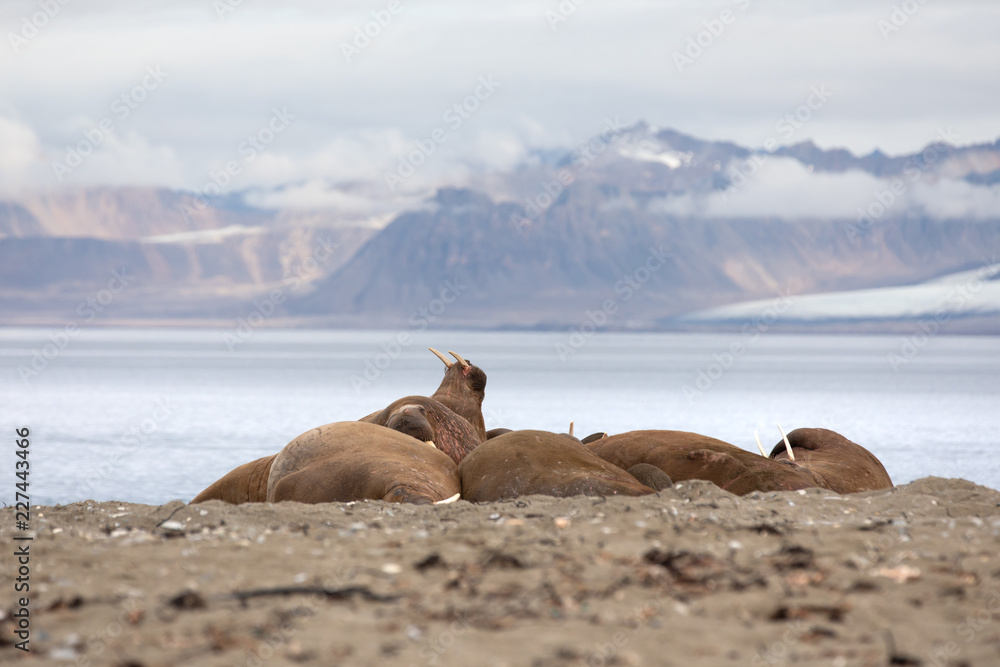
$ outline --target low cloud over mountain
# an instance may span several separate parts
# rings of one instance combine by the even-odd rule
[[[691,318],[690,314],[758,299],[905,285],[990,264],[988,250],[1000,247],[1000,143],[958,147],[941,139],[910,155],[858,155],[805,143],[769,150],[698,138],[641,124],[626,127],[611,117],[599,134],[567,151],[530,151],[510,169],[473,169],[425,194],[409,187],[391,197],[378,176],[345,182],[310,179],[214,196],[144,188],[83,189],[10,198],[0,205],[0,259],[4,260],[0,312],[6,322],[64,321],[119,268],[137,276],[107,307],[109,321],[177,319],[222,323],[255,313],[270,323],[370,326],[572,327],[590,318],[616,328],[716,326],[720,318]],[[950,318],[951,328],[1000,329],[999,317],[982,308]],[[885,308],[883,320],[899,320],[899,309]],[[822,317],[798,318],[814,326]]]

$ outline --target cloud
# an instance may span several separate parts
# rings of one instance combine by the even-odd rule
[[[966,181],[944,179],[931,183],[920,182],[913,186],[906,203],[911,209],[933,218],[954,219],[970,219],[979,220],[1000,218],[1000,185],[986,186],[974,185]]]
[[[893,216],[911,213],[936,218],[995,219],[1000,216],[1000,186],[979,186],[953,179],[913,180],[904,175],[884,180],[859,170],[836,173],[813,171],[793,158],[765,156],[763,164],[743,180],[736,178],[731,189],[704,194],[687,194],[655,199],[648,204],[649,212],[688,217],[743,218],[776,217],[788,219],[825,219],[838,218],[857,219],[860,209],[866,209],[875,202],[886,207],[887,215]],[[729,166],[730,173],[738,166],[749,172],[745,162]]]
[[[792,1],[712,4],[632,0],[610,3],[410,1],[350,63],[340,49],[386,2],[346,3],[294,0],[278,4],[244,1],[220,19],[210,0],[95,0],[69,3],[16,54],[4,43],[13,66],[0,68],[0,89],[22,118],[29,118],[41,150],[55,154],[80,136],[74,119],[107,117],[113,100],[135,87],[147,67],[160,65],[171,75],[118,130],[143,137],[151,151],[170,151],[164,184],[181,181],[194,189],[275,106],[287,106],[300,119],[245,175],[243,187],[323,177],[346,181],[378,174],[404,149],[442,123],[442,112],[469,94],[480,76],[494,76],[504,84],[415,177],[414,183],[467,172],[477,165],[510,165],[527,147],[575,146],[590,138],[606,117],[621,117],[626,124],[642,120],[706,138],[725,139],[756,147],[773,132],[775,121],[800,105],[810,86],[827,83],[836,94],[795,138],[866,153],[876,146],[891,153],[910,152],[929,141],[940,124],[954,125],[965,143],[996,139],[1000,87],[986,85],[1000,56],[1000,42],[988,38],[1000,29],[1000,13],[992,2],[927,3],[899,32],[884,40],[876,25],[892,8],[855,0],[804,7]],[[678,72],[672,57],[726,7],[746,6],[685,73]],[[15,32],[39,8],[35,0],[0,2],[0,19]],[[101,172],[109,185],[134,180],[130,162]],[[553,28],[546,14],[570,6],[576,8]],[[921,72],[921,86],[908,85],[914,71]]]
[[[421,198],[405,197],[386,198],[380,190],[375,190],[370,187],[345,190],[320,179],[303,182],[271,190],[258,190],[247,193],[246,202],[255,207],[274,209],[331,209],[351,219],[366,218],[388,215],[421,205]]]
[[[42,154],[40,143],[37,136],[31,127],[12,118],[0,115],[0,195],[11,195],[28,186],[41,170]]]
[[[714,217],[758,217],[811,218],[856,217],[856,209],[871,198],[873,192],[883,187],[881,180],[864,172],[852,171],[841,173],[814,172],[793,158],[768,156],[762,165],[739,186],[705,195],[684,195],[657,199],[650,203],[650,211],[683,216]]]

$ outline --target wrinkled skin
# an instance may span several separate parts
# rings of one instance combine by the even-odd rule
[[[799,428],[787,434],[797,465],[810,471],[822,487],[842,494],[887,488],[891,488],[893,484],[883,465],[871,452],[836,432],[820,428]],[[777,461],[790,462],[783,441],[779,441],[772,450],[770,458]]]
[[[481,441],[485,441],[487,437],[482,410],[487,379],[485,372],[474,364],[466,368],[461,363],[455,363],[446,369],[444,378],[438,388],[431,397],[468,421],[472,426]]]
[[[432,397],[407,397],[394,402],[386,408],[364,417],[360,421],[396,428],[424,442],[432,441],[458,464],[464,455],[487,438],[481,408],[485,396],[486,374],[476,366],[454,363],[446,369],[444,378]],[[213,498],[237,504],[245,502],[264,502],[272,455],[238,467],[215,482],[199,494],[192,502],[203,502]],[[423,424],[412,411],[418,408],[423,408]]]
[[[272,464],[276,455],[270,455],[242,465],[231,471],[198,494],[190,503],[193,504],[215,499],[234,504],[266,501],[267,485]]]
[[[541,494],[559,497],[578,495],[602,496],[617,495],[636,496],[656,493],[653,489],[643,485],[625,471],[595,456],[583,444],[567,435],[541,431],[523,430],[498,435],[479,446],[464,459],[459,468],[462,486],[462,498],[474,502],[489,502],[533,494]]]
[[[447,499],[460,492],[460,482],[456,465],[448,456],[426,443],[382,426],[361,422],[339,422],[315,428],[295,438],[275,457],[269,478],[267,494],[267,502],[293,501],[306,503],[347,502],[366,499],[421,504],[428,504]]]
[[[391,429],[410,436],[423,442],[432,443],[434,438],[434,430],[427,417],[427,409],[421,405],[408,404],[398,407],[388,418],[386,426]]]
[[[668,475],[674,483],[691,479],[707,480],[737,495],[758,491],[794,490],[820,486],[819,482],[809,471],[790,463],[769,459],[708,436],[683,431],[646,430],[629,432],[603,438],[587,445],[589,449],[603,459],[626,470],[638,464],[645,463],[655,466]]]
[[[456,414],[450,409],[432,398],[417,396],[407,396],[396,401],[384,409],[365,418],[361,422],[387,426],[400,408],[418,406],[424,409],[423,415],[433,431],[433,440],[435,447],[449,456],[457,465],[470,452],[478,446],[482,441],[472,426],[467,420]]]

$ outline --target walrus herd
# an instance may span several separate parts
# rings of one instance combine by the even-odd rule
[[[677,482],[694,479],[707,480],[734,494],[819,487],[843,494],[892,487],[892,483],[882,463],[866,449],[835,432],[820,428],[802,428],[783,434],[768,456],[757,438],[760,455],[704,435],[682,431],[643,430],[611,435],[596,433],[581,440],[569,434],[500,428],[486,431],[482,411],[486,385],[486,372],[450,350],[454,361],[430,347],[445,366],[444,380],[431,396],[406,396],[354,422],[338,422],[320,426],[296,437],[279,452],[239,466],[201,492],[191,503],[215,499],[233,503],[294,501],[308,503],[378,500],[424,504],[452,502],[460,498],[472,502],[487,502],[534,494],[557,496],[651,495]]]

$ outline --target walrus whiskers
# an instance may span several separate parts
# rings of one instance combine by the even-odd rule
[[[458,354],[450,350],[449,349],[448,353],[455,357],[458,362],[462,365],[463,369],[468,370],[472,365],[468,362]]]
[[[781,424],[776,424],[782,436],[789,459],[793,462],[796,461],[790,444],[788,439],[780,425]]]
[[[447,359],[442,353],[437,350],[433,348],[429,347],[428,350],[432,352],[436,356],[444,363],[447,369],[451,367],[455,363]]]
[[[756,443],[760,452],[761,456],[765,458],[768,458],[762,445],[759,436],[757,429],[754,432]]]
[[[449,504],[455,502],[460,498],[461,494],[458,493],[450,497],[433,503],[435,505]]]

